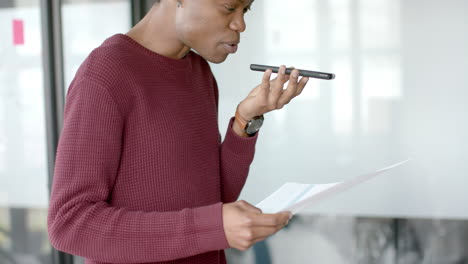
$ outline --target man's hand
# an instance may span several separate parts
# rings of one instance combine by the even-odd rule
[[[237,202],[225,204],[223,206],[223,221],[225,234],[230,247],[238,249],[243,251],[248,249],[256,243],[279,231],[281,229],[288,224],[291,214],[288,212],[283,212],[275,214],[263,214],[261,210],[244,201],[237,201]]]
[[[266,71],[263,76],[262,83],[253,89],[245,99],[240,104],[238,110],[240,115],[246,120],[250,120],[255,117],[277,109],[281,109],[295,97],[299,95],[303,90],[309,79],[308,77],[303,77],[299,79],[299,70],[296,69],[292,71],[290,75],[285,75],[286,67],[282,64],[276,78],[270,81],[270,79],[272,72],[270,69]],[[289,81],[287,88],[284,91],[284,84]]]

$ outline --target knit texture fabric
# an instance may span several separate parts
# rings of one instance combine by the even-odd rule
[[[162,56],[147,49],[125,35],[119,34],[111,37],[89,55],[78,71],[67,93],[64,117],[64,126],[59,140],[48,219],[49,238],[53,246],[61,251],[84,257],[87,264],[116,263],[193,263],[206,264],[226,262],[223,249],[228,248],[222,221],[222,204],[236,201],[245,182],[254,154],[257,136],[248,138],[239,137],[232,129],[232,117],[223,143],[218,128],[218,88],[208,63],[201,57],[192,51],[179,60]]]

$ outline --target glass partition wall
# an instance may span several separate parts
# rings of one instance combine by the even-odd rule
[[[43,80],[41,23],[40,0],[28,1],[0,1],[0,33],[1,37],[0,48],[0,197],[0,263],[10,264],[21,263],[51,263],[51,247],[48,241],[46,220],[48,203],[48,178]]]

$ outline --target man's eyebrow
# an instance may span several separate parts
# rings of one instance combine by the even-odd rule
[[[239,0],[237,1],[242,3],[242,4],[246,3],[247,0]],[[255,0],[252,0],[249,5],[250,6],[254,1]]]

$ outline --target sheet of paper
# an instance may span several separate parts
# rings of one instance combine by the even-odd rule
[[[294,215],[303,209],[317,202],[334,194],[344,191],[387,171],[402,165],[410,160],[406,160],[378,170],[374,172],[355,177],[346,181],[324,184],[308,184],[294,183],[290,182],[286,183],[273,193],[255,206],[261,209],[263,213],[276,213],[282,211],[291,211]]]

